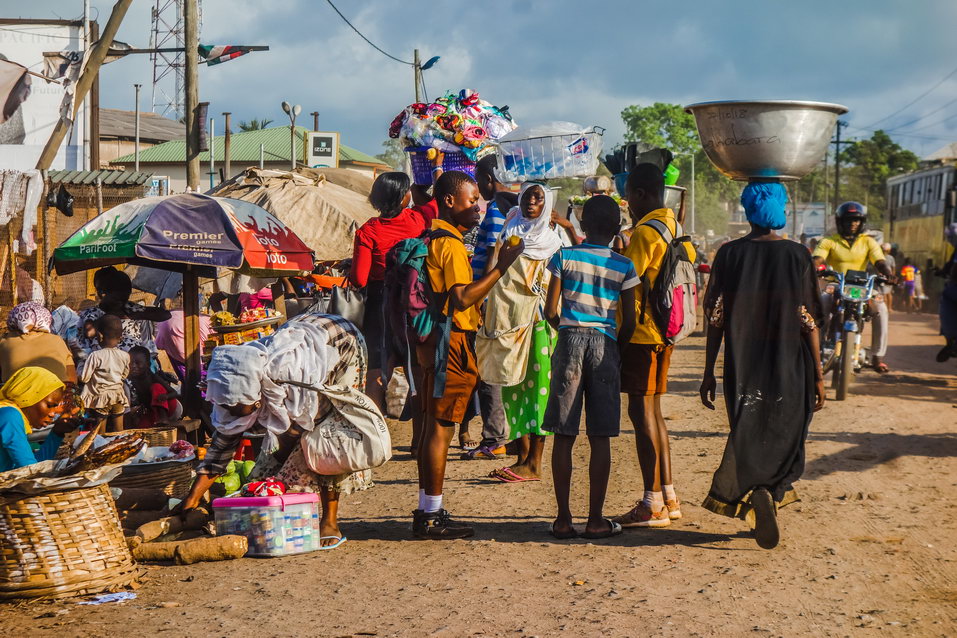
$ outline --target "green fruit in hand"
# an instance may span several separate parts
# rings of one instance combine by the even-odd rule
[[[241,473],[244,484],[248,480],[255,466],[255,461],[251,460],[247,460],[242,462],[242,471]]]
[[[233,474],[237,472],[237,465],[235,461],[232,460],[227,464],[225,474],[230,475],[228,474]]]

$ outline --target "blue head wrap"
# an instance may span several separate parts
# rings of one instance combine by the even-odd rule
[[[786,225],[786,214],[787,192],[782,184],[775,182],[750,182],[743,191],[740,200],[749,222],[763,228],[780,229]]]

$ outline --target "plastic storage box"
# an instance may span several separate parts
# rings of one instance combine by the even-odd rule
[[[598,169],[604,129],[597,127],[584,128],[577,124],[566,122],[557,122],[528,129],[516,129],[497,141],[498,164],[496,177],[504,183],[515,183],[529,180],[587,176],[594,175]]]
[[[280,496],[258,497],[228,497],[215,499],[213,503],[216,531],[217,535],[233,534],[247,536],[249,543],[248,556],[282,556],[319,550],[320,540],[318,495],[311,493],[295,493]]]

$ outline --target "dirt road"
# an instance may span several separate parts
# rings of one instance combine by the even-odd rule
[[[782,510],[783,541],[775,551],[759,550],[742,522],[719,517],[696,506],[705,495],[725,442],[725,414],[703,409],[696,398],[703,353],[701,338],[683,344],[676,356],[671,393],[663,402],[671,432],[676,485],[685,517],[667,529],[630,531],[609,540],[557,542],[546,533],[555,511],[549,478],[540,483],[494,484],[482,478],[495,463],[456,461],[449,464],[448,508],[478,529],[474,540],[439,543],[412,540],[408,525],[415,502],[415,466],[404,452],[376,474],[377,487],[342,502],[343,528],[350,540],[337,550],[279,559],[147,568],[149,578],[132,602],[82,608],[71,602],[0,606],[0,627],[9,636],[316,636],[823,636],[952,636],[957,634],[957,510],[957,364],[941,365],[932,360],[939,345],[934,317],[893,316],[888,376],[863,373],[847,402],[830,402],[812,423],[805,477],[797,486],[804,501]],[[606,512],[616,515],[628,509],[642,490],[630,424],[613,446],[614,464]],[[587,444],[577,447],[573,506],[585,515]],[[409,428],[396,424],[395,444],[407,445]]]

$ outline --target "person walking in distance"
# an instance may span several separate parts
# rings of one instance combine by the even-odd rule
[[[638,458],[644,484],[644,497],[630,510],[614,520],[624,527],[664,527],[681,517],[680,503],[674,488],[668,434],[661,410],[661,397],[667,390],[668,371],[674,346],[666,344],[665,339],[649,312],[643,313],[649,291],[653,288],[670,243],[655,226],[666,227],[673,238],[681,236],[682,231],[673,211],[664,206],[665,181],[661,169],[650,163],[643,163],[633,168],[626,181],[626,195],[631,213],[636,222],[632,236],[624,255],[631,260],[643,287],[636,295],[636,314],[639,320],[631,340],[621,352],[621,392],[628,394],[628,415],[635,429]],[[691,262],[697,257],[689,242],[685,247]]]

